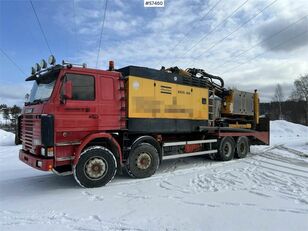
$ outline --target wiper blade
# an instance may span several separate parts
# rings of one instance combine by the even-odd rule
[[[32,104],[39,104],[43,102],[43,100],[41,99],[36,99],[34,100],[33,100]]]

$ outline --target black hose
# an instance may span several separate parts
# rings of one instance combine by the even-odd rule
[[[223,89],[224,87],[224,82],[222,78],[221,77],[212,75],[206,72],[203,69],[189,68],[185,70],[195,76],[197,76],[197,74],[200,74],[202,78],[208,78],[210,79],[212,84],[219,88]],[[220,85],[217,85],[217,84],[213,82],[213,79],[220,81]]]

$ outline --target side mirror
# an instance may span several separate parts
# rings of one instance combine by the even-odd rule
[[[72,97],[72,82],[73,81],[69,80],[68,81],[64,83],[64,95],[63,93],[64,99],[71,99]]]
[[[25,94],[25,102],[28,102],[29,100],[30,96],[27,92],[27,94]]]

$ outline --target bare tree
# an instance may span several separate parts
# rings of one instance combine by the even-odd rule
[[[294,81],[294,86],[295,88],[291,96],[294,100],[300,101],[301,100],[306,102],[306,108],[305,106],[306,116],[306,125],[308,125],[308,74],[306,74],[299,77],[299,78]]]
[[[282,112],[282,107],[281,105],[284,100],[284,96],[282,88],[280,84],[277,84],[275,89],[275,93],[273,99],[274,102],[278,102],[279,108],[279,119],[283,119]]]

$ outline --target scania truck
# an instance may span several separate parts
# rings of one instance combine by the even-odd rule
[[[126,172],[134,178],[143,178],[152,176],[165,159],[181,158],[206,154],[216,160],[227,161],[236,158],[244,158],[249,151],[250,145],[269,144],[269,119],[259,115],[259,97],[257,91],[247,92],[234,89],[225,89],[223,78],[209,74],[202,69],[190,68],[184,70],[176,67],[156,69],[137,66],[128,66],[115,70],[113,61],[110,61],[108,70],[93,69],[65,62],[57,65],[52,55],[47,62],[43,60],[32,69],[32,73],[25,81],[33,81],[33,87],[19,119],[17,137],[16,141],[22,144],[19,154],[20,160],[33,168],[44,171],[51,171],[60,175],[72,174],[77,182],[84,187],[100,187],[112,180],[116,173]]]

